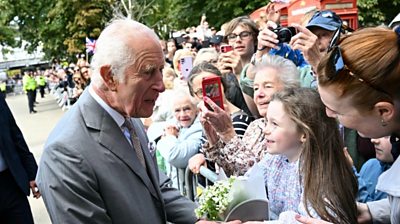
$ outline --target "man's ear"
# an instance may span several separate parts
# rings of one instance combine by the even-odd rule
[[[112,74],[111,66],[109,65],[105,65],[100,68],[100,74],[104,81],[104,85],[106,85],[111,91],[115,91],[117,86],[117,81],[115,78],[113,72]]]
[[[381,118],[381,121],[387,123],[391,121],[395,118],[395,108],[393,104],[389,102],[381,102],[383,101],[379,102],[374,105],[374,109],[378,114]]]

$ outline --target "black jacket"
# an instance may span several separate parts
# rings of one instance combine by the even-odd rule
[[[37,164],[24,139],[23,135],[18,127],[12,114],[5,100],[2,97],[0,100],[0,150],[7,165],[9,170],[14,178],[16,182],[23,192],[27,195],[31,194],[30,193],[29,181],[34,180],[37,172]]]

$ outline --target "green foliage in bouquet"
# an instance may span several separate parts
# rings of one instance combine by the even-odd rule
[[[233,198],[229,197],[229,193],[236,178],[235,176],[231,176],[231,177],[225,180],[216,182],[213,186],[208,186],[203,192],[199,199],[199,207],[195,211],[197,218],[206,218],[207,220],[218,221],[224,221],[224,213],[229,205]]]

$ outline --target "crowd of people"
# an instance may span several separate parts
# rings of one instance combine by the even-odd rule
[[[59,100],[60,106],[72,106],[48,137],[32,189],[36,197],[42,195],[52,223],[209,223],[194,216],[196,203],[185,198],[185,172],[187,168],[196,175],[204,165],[213,170],[223,169],[227,175],[243,175],[256,163],[262,168],[269,205],[270,220],[278,220],[281,213],[293,210],[299,223],[400,223],[400,179],[397,174],[399,170],[400,104],[399,88],[400,78],[400,26],[366,28],[354,31],[348,30],[339,16],[331,10],[311,11],[305,15],[304,24],[292,24],[298,32],[285,42],[273,30],[279,27],[279,15],[272,7],[268,7],[262,23],[257,23],[246,16],[238,17],[224,24],[220,31],[209,27],[204,14],[198,27],[189,28],[176,37],[161,41],[149,27],[129,19],[115,19],[103,30],[96,44],[96,51],[89,65],[82,57],[77,63],[46,72],[51,91]],[[34,107],[33,72],[27,72],[24,86],[28,96],[30,113],[36,113]],[[221,93],[208,93],[205,82],[215,79]],[[376,158],[364,157],[363,151],[375,152]],[[8,167],[1,166],[0,179]],[[0,155],[0,166],[6,160]],[[0,218],[5,214],[1,209]]]

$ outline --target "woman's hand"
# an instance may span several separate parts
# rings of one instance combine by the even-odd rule
[[[228,142],[231,139],[236,135],[232,122],[230,115],[225,111],[223,110],[217,105],[209,98],[204,96],[203,100],[210,106],[212,110],[207,109],[204,105],[203,105],[201,109],[202,111],[202,116],[205,121],[211,125],[218,135],[224,142]]]
[[[166,136],[171,135],[177,137],[178,137],[179,133],[179,129],[175,126],[177,125],[169,124],[171,125],[167,125],[164,129],[164,135]]]
[[[191,171],[196,174],[198,174],[202,165],[206,165],[206,162],[205,157],[202,153],[198,153],[190,158],[188,162],[188,166]]]
[[[204,133],[210,146],[211,146],[217,143],[219,139],[217,133],[212,125],[209,120],[209,116],[208,118],[205,114],[205,112],[208,110],[204,104],[204,101],[202,101],[198,104],[198,108],[200,112],[199,118],[201,125],[202,123]]]

